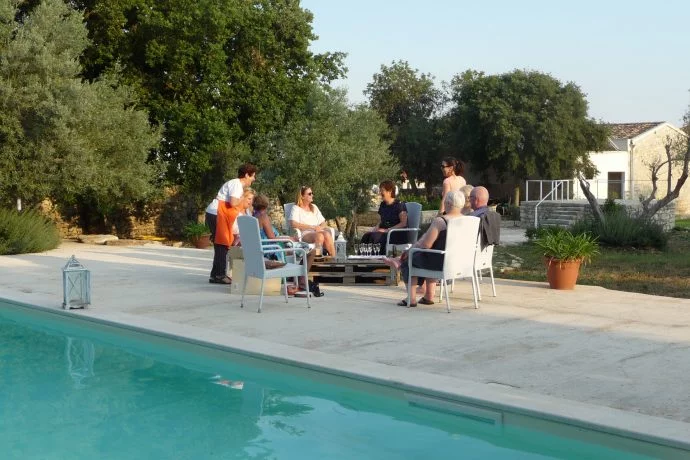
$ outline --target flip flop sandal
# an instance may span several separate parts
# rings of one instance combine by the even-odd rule
[[[423,297],[417,301],[419,302],[417,303],[424,305],[433,305],[436,303],[432,300],[428,300],[424,297]]]
[[[406,299],[404,299],[397,303],[397,306],[412,308],[417,307],[417,303],[408,305]]]

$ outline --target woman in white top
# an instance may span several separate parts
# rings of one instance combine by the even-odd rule
[[[241,215],[246,215],[251,216],[253,211],[252,210],[252,206],[255,195],[254,189],[249,188],[245,188],[243,193],[242,198],[238,206],[240,216]],[[238,222],[236,219],[232,226],[233,235],[233,239],[232,246],[241,246]]]
[[[467,184],[462,174],[464,174],[464,163],[455,159],[455,158],[450,157],[443,160],[441,166],[444,175],[442,197],[439,214],[444,214],[445,210],[445,198],[448,193],[452,191],[458,191]]]
[[[305,186],[300,189],[297,195],[296,203],[293,207],[288,219],[292,228],[299,229],[302,233],[302,241],[309,243],[313,243],[318,247],[323,247],[331,256],[335,256],[335,248],[333,238],[324,218],[317,206],[313,204],[313,193],[311,187]]]

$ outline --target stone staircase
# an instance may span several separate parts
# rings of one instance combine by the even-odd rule
[[[538,226],[550,226],[569,227],[584,216],[592,214],[588,201],[544,201],[539,205],[538,212]],[[537,202],[535,201],[521,203],[521,220],[523,226],[534,227],[534,208]]]

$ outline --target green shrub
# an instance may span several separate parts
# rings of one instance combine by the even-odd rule
[[[574,261],[578,260],[586,263],[590,262],[593,257],[599,254],[597,238],[589,233],[578,234],[574,234],[564,229],[559,229],[556,231],[549,231],[535,240],[535,244],[544,257],[557,259],[561,261]]]
[[[190,239],[197,238],[204,235],[209,235],[211,232],[209,227],[205,223],[195,222],[188,222],[183,229],[183,234],[186,238]]]
[[[530,240],[542,238],[550,234],[559,234],[567,230],[560,227],[554,226],[540,226],[538,227],[528,227],[525,231],[525,236]]]
[[[0,255],[19,254],[41,252],[56,248],[60,242],[59,233],[55,225],[39,213],[32,211],[18,212],[14,210],[0,209]]]
[[[591,233],[596,236],[601,244],[614,247],[645,249],[652,248],[663,250],[667,248],[668,240],[668,235],[659,224],[646,219],[631,215],[624,211],[617,210],[605,214],[605,221],[602,225],[592,218],[586,218],[576,222],[570,229],[575,234]]]
[[[507,209],[507,213],[506,215],[508,219],[515,221],[521,221],[520,206],[510,205]]]
[[[608,198],[605,201],[604,205],[601,206],[602,213],[605,215],[613,215],[626,214],[627,212],[625,206],[615,203],[615,200]]]
[[[416,202],[422,204],[422,210],[437,210],[440,208],[441,198],[433,198],[429,200],[426,195],[416,195],[412,193],[403,193],[398,196],[398,200],[405,202]]]

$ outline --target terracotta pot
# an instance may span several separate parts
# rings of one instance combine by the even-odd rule
[[[581,260],[563,261],[553,258],[544,260],[547,266],[547,278],[550,288],[562,290],[571,290],[575,288],[576,283],[579,273],[579,269],[581,264]]]
[[[194,246],[199,249],[205,249],[209,247],[210,245],[210,234],[206,234],[190,238],[191,241]]]

